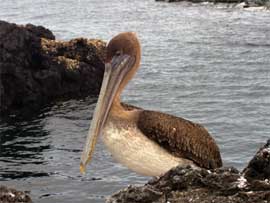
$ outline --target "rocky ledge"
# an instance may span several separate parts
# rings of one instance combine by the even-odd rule
[[[93,40],[81,38],[71,40],[66,42],[55,40],[55,37],[51,31],[41,26],[35,26],[30,24],[23,26],[0,21],[0,109],[1,115],[9,114],[14,111],[20,111],[24,109],[35,109],[41,106],[57,99],[74,98],[83,97],[87,95],[98,95],[103,75],[104,67],[105,42],[98,40]]]
[[[245,8],[252,7],[265,7],[266,9],[270,9],[270,0],[155,0],[158,1],[162,1],[170,3],[173,2],[181,2],[186,1],[194,3],[201,3],[205,2],[218,3],[235,4],[237,5],[239,4],[243,5],[239,7],[243,7]]]
[[[130,186],[111,196],[106,203],[181,203],[266,203],[270,202],[270,139],[268,141],[256,154],[245,169],[241,172],[234,168],[221,168],[213,170],[207,170],[203,169],[199,170],[194,170],[189,167],[185,168],[177,167],[172,169],[162,176],[151,180],[143,186]]]
[[[27,194],[30,192],[26,192],[18,191],[12,188],[8,188],[0,185],[0,202],[3,203],[32,203],[32,201],[29,195]]]

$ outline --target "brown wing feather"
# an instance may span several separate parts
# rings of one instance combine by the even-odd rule
[[[142,111],[139,116],[138,125],[139,129],[148,137],[163,146],[167,150],[172,153],[176,156],[186,158],[191,160],[201,167],[209,169],[220,167],[222,166],[222,162],[218,146],[217,145],[214,140],[203,126],[191,122],[182,118],[177,117],[170,115],[158,112],[150,111]]]

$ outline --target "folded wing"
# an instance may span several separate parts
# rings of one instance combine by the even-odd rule
[[[141,111],[138,122],[138,126],[141,131],[150,139],[154,141],[160,145],[168,151],[178,157],[189,159],[195,163],[200,167],[209,169],[221,167],[222,166],[222,162],[219,149],[216,143],[204,127],[198,124],[192,122],[185,119],[162,113],[153,111],[147,111],[143,110],[145,111]]]

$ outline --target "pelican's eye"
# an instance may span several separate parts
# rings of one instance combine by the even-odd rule
[[[120,56],[122,53],[123,52],[119,50],[117,51],[116,51],[115,55],[118,56]]]

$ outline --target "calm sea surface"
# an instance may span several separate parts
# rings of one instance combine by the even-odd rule
[[[148,109],[158,110],[186,118],[204,125],[216,139],[220,147],[225,165],[242,169],[260,146],[270,135],[270,11],[248,11],[236,8],[230,9],[223,5],[192,5],[187,3],[175,4],[159,3],[152,0],[68,0],[64,1],[32,0],[1,0],[0,11],[0,19],[21,24],[30,23],[45,26],[52,30],[58,39],[66,40],[77,37],[98,38],[108,40],[117,33],[124,31],[136,31],[141,40],[143,53],[141,69],[126,89],[123,96],[123,101]],[[79,173],[79,160],[95,104],[95,99],[89,98],[83,100],[71,100],[43,109],[36,115],[29,118],[12,118],[0,122],[0,184],[12,186],[22,190],[30,190],[34,201],[39,203],[104,202],[106,196],[130,184],[142,184],[150,178],[137,175],[114,161],[101,143],[99,143],[93,160],[84,176]]]

